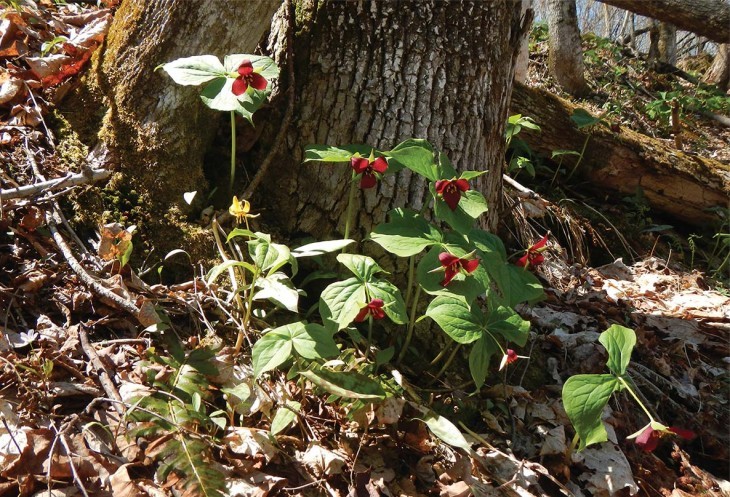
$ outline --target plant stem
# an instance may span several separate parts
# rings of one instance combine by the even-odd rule
[[[550,184],[550,188],[552,188],[559,172],[562,165],[563,157],[561,157],[559,163],[553,176]]]
[[[580,164],[584,156],[585,151],[590,137],[590,134],[588,134],[585,140],[577,162],[576,163],[570,173],[565,180],[569,180],[575,172]]]
[[[654,418],[639,398],[625,379],[621,376],[617,376],[618,381],[622,384],[631,395],[648,417],[651,422],[655,422]]]
[[[458,344],[453,350],[445,362],[442,367],[436,374],[433,379],[428,383],[431,384],[435,382],[440,378],[450,365],[453,361],[457,353],[461,349],[462,344]]]
[[[453,342],[450,342],[445,345],[444,346],[434,359],[429,363],[429,366],[433,366],[439,362],[449,351]]]
[[[233,190],[235,178],[236,152],[236,132],[235,111],[230,111],[231,121],[231,162],[230,169],[229,192],[229,197],[233,195]]]
[[[255,292],[254,284],[259,275],[258,268],[257,271],[253,273],[250,287],[246,296],[246,306],[244,318],[242,324],[242,329],[239,331],[234,349],[234,355],[238,354],[242,346],[244,337],[249,324],[252,312],[252,303]]]
[[[347,239],[349,238],[350,226],[353,210],[354,199],[356,190],[356,185],[355,180],[356,174],[354,169],[351,176],[351,183],[350,190],[348,198],[348,204],[345,223],[344,238]]]
[[[405,307],[408,308],[412,291],[413,282],[415,266],[415,256],[411,256],[409,259],[409,268],[407,284],[406,291],[405,303]]]
[[[372,341],[373,321],[373,317],[370,313],[368,316],[368,330],[366,347],[365,356],[367,360],[368,356],[369,358]]]
[[[396,361],[396,365],[400,364],[405,355],[412,338],[414,330],[415,324],[415,316],[417,311],[417,307],[420,295],[421,289],[420,285],[418,285],[415,293],[413,301],[411,306],[411,310],[406,338],[404,342],[401,350]]]

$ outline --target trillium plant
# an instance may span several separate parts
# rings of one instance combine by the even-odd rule
[[[271,92],[272,80],[278,78],[279,68],[270,57],[247,54],[233,54],[225,56],[223,62],[215,55],[201,55],[177,59],[159,66],[178,84],[185,86],[201,86],[200,96],[204,104],[211,109],[230,112],[231,124],[231,166],[229,192],[232,192],[235,179],[236,129],[235,114],[237,113],[253,125],[253,115],[266,101]]]
[[[676,436],[690,440],[696,435],[691,431],[675,427],[668,427],[657,421],[636,393],[634,384],[627,372],[632,351],[636,343],[636,336],[634,330],[618,325],[613,325],[600,335],[599,340],[608,352],[608,360],[607,364],[610,374],[585,374],[572,376],[565,382],[562,393],[563,403],[567,414],[576,431],[576,437],[574,441],[582,449],[589,445],[606,441],[608,437],[602,421],[602,413],[612,394],[616,392],[626,391],[636,402],[649,420],[647,424],[628,438],[634,440],[637,445],[645,451],[650,452],[656,448],[662,438]]]

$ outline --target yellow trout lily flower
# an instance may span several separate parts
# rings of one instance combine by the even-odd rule
[[[232,200],[232,204],[229,208],[229,213],[236,218],[238,224],[244,221],[248,230],[248,219],[259,216],[250,214],[250,204],[247,200],[243,199],[240,202],[237,197],[238,196],[234,196]]]

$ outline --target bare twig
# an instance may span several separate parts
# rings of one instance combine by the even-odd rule
[[[84,352],[89,359],[97,374],[102,387],[108,396],[115,399],[121,403],[114,403],[114,407],[120,415],[124,415],[125,411],[124,404],[121,404],[122,399],[116,387],[112,381],[111,376],[102,362],[93,346],[91,346],[85,324],[79,324],[79,337],[82,348]]]
[[[89,170],[83,173],[73,174],[69,174],[66,176],[29,185],[20,186],[15,188],[0,190],[0,197],[4,201],[20,198],[24,198],[42,195],[50,191],[86,184],[106,179],[111,175],[110,171],[102,169],[98,170]]]

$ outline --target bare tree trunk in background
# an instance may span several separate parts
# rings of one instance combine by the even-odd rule
[[[726,44],[718,45],[718,51],[714,59],[712,64],[703,77],[703,82],[710,84],[714,84],[726,91],[728,89],[730,81],[730,45]]]
[[[579,97],[587,95],[590,90],[585,81],[584,74],[583,58],[580,35],[578,27],[575,0],[547,0],[547,17],[549,33],[549,64],[550,72],[562,88],[572,95]]]
[[[659,25],[659,39],[658,43],[659,61],[666,64],[676,65],[677,59],[676,27],[666,22],[661,22]]]
[[[680,29],[699,34],[719,43],[730,43],[730,3],[726,0],[598,0],[598,1],[648,17],[673,24]]]
[[[470,169],[490,171],[472,184],[484,194],[490,205],[486,225],[493,229],[496,224],[504,156],[504,130],[513,77],[513,66],[520,35],[520,3],[511,0],[448,2],[434,0],[418,2],[416,9],[411,2],[301,2],[297,7],[297,35],[294,43],[297,103],[285,144],[273,160],[271,169],[251,200],[255,208],[260,208],[265,221],[280,226],[286,234],[308,233],[318,238],[342,233],[351,174],[350,165],[302,164],[304,147],[309,144],[339,145],[363,142],[385,151],[409,137],[425,138],[448,155],[457,170]],[[356,223],[362,236],[392,208],[406,205],[418,210],[427,200],[427,184],[406,170],[385,177],[376,188],[359,192]],[[281,29],[272,31],[272,45],[282,38]],[[278,122],[266,124],[278,128]]]
[[[515,64],[515,81],[522,83],[526,83],[529,61],[529,27],[525,32],[519,43],[520,43],[518,55]],[[528,15],[528,9],[532,9],[533,0],[522,0],[522,4],[521,15],[523,18]]]
[[[203,156],[220,122],[220,114],[203,107],[196,88],[178,86],[161,71],[153,71],[157,65],[185,56],[212,54],[221,57],[230,53],[251,53],[255,48],[282,0],[246,0],[245,4],[228,0],[209,0],[205,2],[192,2],[188,0],[125,0],[117,13],[103,50],[98,51],[93,66],[83,86],[67,108],[70,121],[79,105],[86,110],[76,118],[87,119],[96,112],[102,121],[95,153],[103,164],[119,172],[111,184],[122,191],[134,189],[140,194],[140,203],[148,211],[150,226],[141,226],[154,231],[154,238],[162,243],[179,244],[182,240],[177,221],[182,217],[182,192],[207,189],[203,171]],[[243,6],[247,15],[240,15]]]

